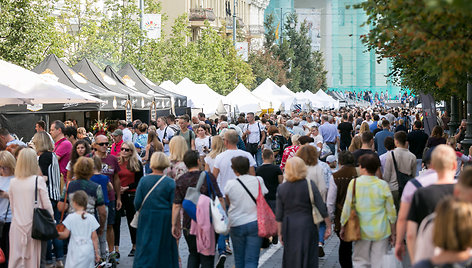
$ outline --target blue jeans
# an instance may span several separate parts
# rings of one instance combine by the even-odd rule
[[[319,230],[318,228],[319,234],[319,242],[323,243],[324,245],[325,239],[324,241],[324,236],[326,229],[326,224],[325,222],[321,222],[319,226]]]
[[[230,234],[233,246],[234,255],[235,263],[236,268],[257,268],[262,240],[258,235],[258,229],[257,220],[249,223],[235,227],[231,227]]]
[[[52,263],[52,260],[53,252],[56,259],[56,261],[58,261],[62,260],[64,256],[64,252],[63,241],[58,239],[55,239],[47,241],[47,245],[46,262],[48,263]],[[58,224],[60,221],[61,215],[61,211],[60,213],[57,208],[57,203],[59,202],[51,200],[52,205],[54,213],[54,218]],[[54,250],[53,248],[54,245]]]

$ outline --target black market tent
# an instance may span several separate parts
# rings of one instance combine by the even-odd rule
[[[187,107],[187,97],[168,91],[161,87],[155,84],[138,71],[135,67],[130,64],[126,64],[118,73],[125,83],[129,80],[131,80],[136,83],[135,87],[139,90],[144,93],[148,93],[149,91],[163,95],[171,97],[173,101],[172,105],[175,109],[183,107]]]
[[[129,96],[132,105],[132,109],[143,110],[149,110],[152,102],[152,97],[146,94],[139,92],[120,83],[108,75],[88,59],[84,58],[79,62],[71,68],[89,81],[96,85],[106,89],[112,92],[123,94]]]
[[[104,111],[110,111],[125,110],[125,105],[127,100],[127,96],[123,94],[112,92],[96,85],[88,81],[82,76],[76,72],[59,59],[56,55],[52,54],[43,60],[40,64],[35,67],[32,71],[42,75],[46,75],[56,80],[73,88],[77,88],[90,94],[104,101],[104,102],[100,104],[99,110]]]
[[[133,89],[143,94],[141,90],[139,90],[136,86],[136,84],[133,80],[129,79],[126,81],[122,80],[122,79],[118,73],[109,65],[107,65],[104,71],[106,74],[122,85]],[[169,111],[170,111],[170,97],[159,94],[155,94],[149,95],[147,96],[151,96],[155,102],[156,106],[156,109],[159,110],[165,109]]]

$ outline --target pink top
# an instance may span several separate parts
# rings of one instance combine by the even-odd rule
[[[55,143],[55,147],[54,151],[56,155],[60,158],[58,162],[59,162],[60,171],[61,173],[64,177],[65,178],[67,173],[67,169],[66,168],[69,161],[72,148],[72,144],[64,137]]]
[[[214,229],[210,220],[210,198],[203,194],[201,194],[198,201],[196,214],[197,222],[192,220],[191,225],[190,234],[196,235],[197,251],[201,254],[207,256],[213,256],[215,253],[215,234]]]

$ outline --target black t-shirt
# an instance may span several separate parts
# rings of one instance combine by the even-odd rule
[[[278,176],[283,174],[279,166],[271,164],[263,164],[263,165],[257,168],[256,171],[256,175],[262,177],[266,186],[268,190],[268,192],[265,196],[266,199],[271,200],[276,200],[276,196],[277,188],[279,184]]]
[[[340,132],[340,140],[345,144],[350,145],[351,139],[351,134],[353,130],[352,124],[348,122],[343,122],[338,125],[338,129]]]
[[[416,222],[419,226],[424,218],[434,212],[436,206],[444,197],[449,196],[453,194],[454,184],[435,184],[427,187],[418,189],[415,193],[412,200],[410,209],[408,215],[408,220]]]
[[[49,177],[48,170],[49,167],[52,163],[52,152],[44,152],[39,156],[38,163],[40,168],[43,175]]]
[[[358,164],[357,162],[359,158],[363,155],[368,154],[372,154],[379,158],[377,153],[369,149],[359,149],[353,152],[353,154],[355,159],[355,163],[356,167]],[[380,162],[380,159],[379,160]]]
[[[409,144],[409,149],[411,153],[415,154],[417,160],[418,159],[422,159],[423,152],[427,141],[428,139],[428,135],[421,130],[414,130],[408,134],[407,139],[407,140]]]

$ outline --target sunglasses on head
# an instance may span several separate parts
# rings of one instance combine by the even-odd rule
[[[131,150],[132,149],[126,148],[121,148],[121,151],[130,152]]]
[[[102,143],[97,143],[97,145],[102,146],[108,146],[109,143],[108,142],[104,142]]]

